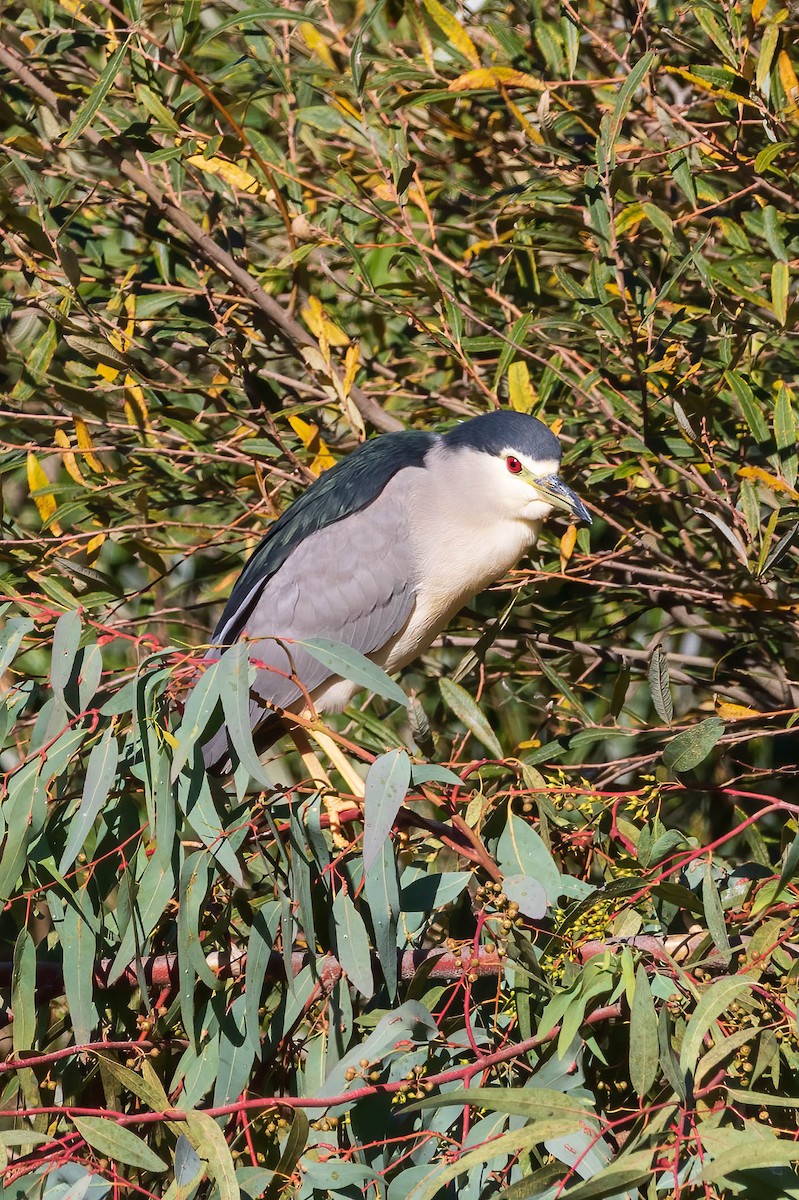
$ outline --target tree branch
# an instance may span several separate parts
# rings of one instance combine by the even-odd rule
[[[145,195],[165,220],[189,239],[204,260],[238,288],[265,318],[271,332],[277,334],[292,354],[308,366],[302,354],[303,349],[318,349],[316,341],[301,324],[288,315],[280,304],[225,250],[220,246],[183,210],[171,202],[149,176],[129,162],[120,146],[114,145],[89,126],[81,135],[94,149],[107,156],[116,166],[122,175]],[[0,44],[0,62],[35,96],[56,116],[66,120],[65,102],[26,64],[18,53],[7,45]],[[362,416],[376,428],[384,431],[401,430],[404,426],[398,419],[387,413],[359,388],[353,386],[349,394]]]

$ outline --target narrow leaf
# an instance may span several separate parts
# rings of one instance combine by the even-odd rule
[[[102,72],[88,96],[78,109],[68,130],[61,140],[61,146],[66,147],[76,140],[91,123],[112,87],[115,79],[126,56],[132,33],[130,33],[125,40],[111,56]]]
[[[670,687],[669,671],[667,657],[661,646],[657,645],[653,652],[648,671],[648,679],[654,705],[656,711],[661,720],[670,725],[673,717],[673,705]]]
[[[60,696],[69,682],[78,650],[81,633],[81,619],[77,609],[62,615],[56,623],[53,639],[50,682],[54,692]]]
[[[443,676],[439,681],[439,687],[443,698],[446,703],[474,737],[483,744],[493,758],[501,759],[503,755],[502,748],[487,719],[468,692],[458,684]]]
[[[724,377],[737,399],[743,414],[756,441],[763,444],[769,440],[769,433],[759,405],[750,386],[737,371],[728,370]]]
[[[405,799],[409,788],[411,770],[409,757],[405,751],[396,749],[379,756],[370,767],[366,778],[364,804],[363,870],[368,873],[392,828],[397,814]]]
[[[664,749],[662,757],[665,766],[676,772],[688,771],[702,763],[719,740],[724,731],[724,724],[718,717],[711,717],[683,731],[670,740]]]
[[[194,1111],[187,1115],[187,1133],[192,1144],[206,1164],[217,1186],[220,1200],[240,1200],[241,1194],[236,1178],[235,1168],[230,1149],[225,1138],[223,1131],[213,1118],[202,1112]]]
[[[66,998],[72,1024],[74,1040],[77,1045],[88,1043],[99,1021],[99,1015],[94,999],[94,971],[97,946],[97,936],[95,930],[95,915],[87,888],[84,888],[65,903],[64,912],[59,931],[63,954],[63,969]]]
[[[84,1116],[80,1117],[75,1116],[73,1120],[75,1127],[87,1143],[101,1154],[111,1159],[145,1171],[158,1172],[166,1170],[166,1165],[160,1157],[154,1153],[147,1144],[130,1130],[108,1118]]]
[[[369,940],[363,920],[349,895],[340,889],[333,902],[333,918],[336,934],[337,955],[345,974],[365,998],[370,998],[374,991],[374,984],[371,965]]]
[[[11,1004],[13,1013],[12,1032],[14,1054],[31,1049],[36,1029],[36,1004],[35,1000],[36,954],[33,938],[27,928],[23,927],[16,940],[14,948],[12,971]]]
[[[438,0],[422,0],[424,6],[431,18],[444,34],[450,45],[476,67],[480,67],[480,59],[479,54],[472,40],[458,21]]]
[[[783,327],[786,323],[787,315],[789,284],[789,265],[785,262],[777,261],[772,265],[771,280],[771,297],[772,309],[777,320]]]
[[[751,988],[754,980],[736,975],[716,980],[711,983],[703,995],[690,1019],[686,1028],[680,1053],[680,1069],[684,1075],[694,1072],[703,1040],[717,1019],[741,993]]]
[[[657,1076],[659,1057],[658,1034],[658,1021],[648,977],[643,966],[639,966],[636,974],[635,987],[630,1015],[629,1059],[630,1079],[638,1097],[642,1100],[653,1085]]]
[[[297,644],[303,646],[314,658],[336,674],[353,682],[405,707],[407,703],[407,697],[400,687],[379,667],[355,649],[339,642],[324,638],[311,638],[303,640],[297,640]]]
[[[725,963],[729,963],[732,953],[724,918],[724,914],[717,885],[713,877],[712,863],[708,862],[705,869],[702,891],[702,898],[708,930],[719,954]]]
[[[108,727],[100,741],[92,749],[87,766],[81,803],[70,823],[66,845],[58,866],[59,873],[67,872],[77,857],[94,822],[104,805],[116,776],[118,760],[118,744],[112,728]]]

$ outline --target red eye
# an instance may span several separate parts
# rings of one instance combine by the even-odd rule
[[[515,456],[508,456],[506,459],[506,465],[509,472],[516,475],[522,472],[522,464]]]

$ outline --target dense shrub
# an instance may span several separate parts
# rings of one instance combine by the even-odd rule
[[[797,1025],[797,632],[796,265],[799,260],[797,13],[770,0],[610,3],[393,0],[377,3],[7,2],[0,27],[2,284],[2,745],[0,977],[4,1009],[0,1152],[5,1197],[90,1197],[439,1197],[796,1196]],[[326,768],[344,796],[366,769],[370,867],[363,872],[363,819],[352,805],[344,848],[333,842],[319,792],[290,744],[225,787],[203,774],[196,742],[220,703],[246,755],[244,658],[232,653],[189,694],[202,649],[246,553],[306,482],[376,429],[440,427],[498,404],[538,414],[562,436],[566,474],[597,517],[590,531],[551,522],[529,562],[471,606],[397,687],[374,673],[374,693],[333,723],[340,760]]]

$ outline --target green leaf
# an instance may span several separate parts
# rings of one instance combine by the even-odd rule
[[[364,804],[363,871],[368,873],[392,829],[396,816],[404,801],[410,785],[411,765],[406,751],[396,749],[379,756],[371,765],[366,778]]]
[[[220,1038],[219,1061],[213,1096],[213,1106],[219,1106],[233,1102],[239,1097],[246,1087],[255,1054],[253,1039],[247,1036],[245,1023],[246,995],[242,992],[235,999],[220,1023]]]
[[[78,649],[81,635],[81,617],[77,609],[63,614],[58,620],[54,632],[50,681],[54,693],[62,699],[64,690],[69,683]]]
[[[649,1178],[653,1155],[653,1150],[639,1150],[622,1154],[597,1172],[593,1177],[578,1184],[568,1192],[569,1200],[602,1200],[628,1193]]]
[[[558,1117],[588,1120],[595,1115],[593,1109],[586,1100],[550,1088],[516,1088],[479,1087],[466,1089],[460,1088],[433,1096],[409,1106],[407,1111],[412,1112],[435,1108],[467,1105],[529,1119]]]
[[[137,865],[143,860],[144,864],[137,886],[135,909],[123,933],[122,938],[109,970],[109,983],[113,983],[141,952],[162,916],[174,893],[175,882],[168,858],[158,854],[148,859],[142,850]]]
[[[771,302],[774,315],[781,326],[785,326],[787,319],[788,300],[790,277],[788,263],[777,260],[773,265],[771,275]]]
[[[111,787],[115,780],[118,762],[118,745],[113,729],[109,727],[100,741],[93,747],[88,762],[80,806],[70,822],[66,846],[59,862],[58,869],[61,874],[66,873],[77,857],[93,824],[107,800]]]
[[[680,1070],[685,1075],[694,1074],[703,1040],[718,1018],[738,996],[753,986],[755,981],[741,976],[732,976],[716,980],[708,986],[692,1015],[686,1028],[680,1053]]]
[[[63,952],[63,968],[65,991],[76,1045],[85,1044],[91,1040],[92,1034],[99,1022],[99,1015],[94,999],[94,975],[98,941],[96,930],[97,921],[88,889],[84,887],[65,902],[62,921],[58,927]]]
[[[111,1119],[87,1116],[71,1118],[75,1126],[88,1145],[110,1159],[143,1170],[160,1173],[166,1169],[166,1164],[145,1142],[130,1130]]]
[[[659,644],[653,651],[648,670],[648,679],[654,705],[657,714],[665,723],[670,725],[673,717],[673,705],[669,681],[669,674],[668,661],[665,653]]]
[[[630,108],[636,91],[641,85],[648,71],[652,68],[656,61],[655,54],[651,51],[647,51],[632,67],[618,92],[607,129],[606,148],[610,157],[620,132],[622,123]]]
[[[779,1138],[764,1127],[762,1137],[747,1136],[744,1132],[738,1134],[735,1144],[725,1145],[723,1154],[707,1165],[699,1178],[700,1183],[712,1184],[718,1182],[726,1182],[731,1174],[740,1172],[744,1173],[761,1169],[771,1169],[783,1165],[793,1165],[799,1158],[799,1148],[793,1138]]]
[[[717,885],[713,877],[712,864],[709,860],[706,866],[703,880],[702,895],[703,905],[708,929],[717,950],[722,960],[727,964],[731,960],[732,952],[724,918],[724,914]]]
[[[337,956],[346,975],[365,998],[371,997],[374,991],[369,941],[365,925],[352,900],[344,891],[340,889],[333,902],[332,914],[335,928]]]
[[[755,439],[759,443],[766,443],[769,439],[768,430],[760,408],[749,385],[737,371],[727,370],[724,375],[725,379],[739,403],[744,416]]]
[[[483,744],[493,758],[501,759],[503,755],[501,746],[487,719],[468,692],[458,684],[443,676],[439,681],[439,689],[445,702],[475,738]]]
[[[292,1177],[308,1141],[309,1127],[308,1119],[302,1109],[294,1109],[291,1118],[291,1125],[278,1162],[274,1170],[274,1178],[263,1195],[262,1200],[277,1200],[285,1188],[286,1181]]]
[[[204,773],[199,776],[195,772],[191,779],[181,776],[181,785],[178,791],[179,800],[189,822],[197,835],[221,866],[239,885],[243,884],[242,871],[230,838],[218,814],[207,777]]]
[[[506,875],[503,880],[503,890],[509,901],[517,904],[521,913],[533,920],[539,920],[545,916],[549,906],[546,890],[538,880],[522,874],[516,875]]]
[[[504,874],[514,876],[526,876],[538,882],[542,886],[550,904],[555,904],[562,890],[560,873],[546,846],[540,836],[527,821],[516,815],[509,809],[506,825],[497,845],[496,858]]]
[[[782,384],[778,390],[773,419],[775,440],[780,456],[780,465],[787,482],[792,486],[796,484],[797,472],[797,427],[791,399],[791,392]]]
[[[69,128],[61,140],[61,147],[65,148],[74,142],[91,123],[113,86],[117,75],[127,54],[130,41],[133,36],[131,31],[124,41],[111,56],[91,91],[76,113]]]
[[[271,786],[271,781],[260,761],[254,747],[251,724],[249,689],[251,677],[256,672],[248,656],[246,642],[238,642],[223,653],[219,661],[217,682],[229,738],[242,765],[246,768],[253,780],[265,786]]]
[[[476,1167],[499,1158],[518,1155],[550,1139],[561,1138],[574,1133],[583,1127],[586,1117],[579,1118],[575,1115],[571,1117],[553,1116],[555,1117],[533,1119],[521,1129],[506,1133],[486,1141],[480,1146],[460,1155],[455,1161],[442,1166],[426,1186],[412,1193],[413,1200],[432,1200],[448,1183]]]
[[[16,940],[14,947],[12,971],[11,1004],[13,1015],[12,1030],[14,1055],[32,1048],[36,1027],[36,1000],[35,996],[36,976],[36,951],[34,941],[28,929],[23,927]]]
[[[0,675],[4,675],[7,669],[12,662],[23,639],[34,627],[33,621],[28,618],[12,617],[4,626],[0,634]]]
[[[221,659],[211,663],[205,670],[190,692],[184,711],[182,720],[176,734],[176,746],[174,752],[170,779],[174,781],[180,774],[198,740],[208,727],[219,698]]]
[[[186,1131],[189,1139],[200,1156],[207,1164],[209,1172],[217,1186],[220,1200],[241,1200],[241,1193],[236,1178],[235,1168],[230,1149],[225,1139],[223,1131],[213,1118],[202,1112],[193,1111],[187,1115]]]
[[[397,949],[397,928],[401,907],[399,877],[394,847],[391,841],[386,839],[382,844],[369,870],[365,873],[364,886],[372,927],[374,931],[377,960],[391,999],[396,999],[398,976]]]
[[[407,703],[407,698],[402,690],[384,671],[355,649],[342,643],[325,638],[295,639],[296,644],[303,646],[311,656],[334,673],[405,707]]]
[[[678,773],[690,770],[701,764],[710,753],[724,732],[724,725],[720,718],[711,717],[683,731],[670,740],[663,752],[662,758],[665,766]]]
[[[177,936],[179,1001],[184,1028],[191,1038],[195,1034],[194,1017],[195,980],[199,977],[208,988],[215,989],[219,983],[207,963],[200,939],[200,921],[211,880],[211,857],[207,851],[198,851],[186,858],[180,876]]]
[[[141,1075],[120,1063],[108,1055],[99,1053],[95,1050],[92,1052],[104,1069],[120,1083],[128,1091],[144,1103],[148,1109],[154,1112],[161,1112],[170,1108],[170,1103],[166,1092],[158,1080],[147,1080]]]
[[[8,784],[6,799],[2,809],[7,831],[0,861],[0,900],[7,901],[13,893],[19,881],[26,862],[26,853],[33,826],[35,809],[43,809],[45,802],[45,787],[40,772],[40,761],[38,757],[15,771]]]
[[[630,1014],[629,1043],[629,1060],[630,1080],[639,1099],[643,1100],[654,1084],[657,1077],[659,1058],[657,1015],[645,967],[639,965],[636,975],[634,991]]]
[[[274,937],[280,913],[279,904],[269,904],[255,911],[247,943],[245,974],[245,985],[246,1007],[244,1023],[245,1033],[252,1049],[253,1055],[261,1055],[261,1041],[259,1023],[259,1010],[262,998],[263,985],[274,942]]]

